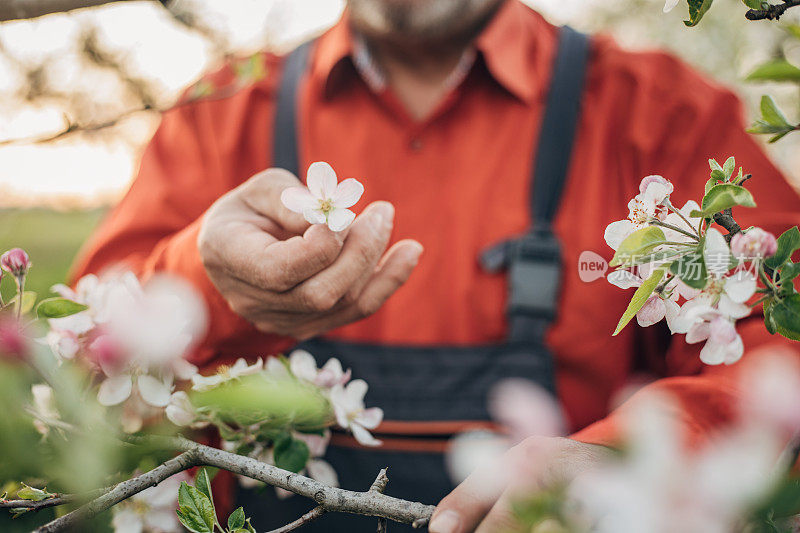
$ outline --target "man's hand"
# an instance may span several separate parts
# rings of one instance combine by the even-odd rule
[[[505,456],[491,466],[474,472],[451,493],[440,502],[433,515],[429,527],[431,533],[501,533],[523,531],[513,515],[513,504],[516,499],[573,479],[576,475],[601,463],[610,453],[609,448],[583,443],[565,438],[531,437],[509,450]]]
[[[293,174],[281,169],[269,169],[256,175],[218,200],[207,212],[198,240],[199,250],[208,276],[234,311],[252,323],[261,331],[306,339],[372,314],[408,279],[422,252],[422,246],[414,240],[402,240],[386,251],[393,225],[394,207],[388,202],[375,202],[366,207],[345,232],[333,233],[324,225],[309,226],[302,216],[286,209],[279,199],[284,188],[303,185]]]

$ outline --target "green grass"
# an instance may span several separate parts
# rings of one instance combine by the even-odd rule
[[[14,209],[12,210],[0,210],[0,253],[14,247],[20,247],[28,252],[32,265],[26,284],[28,290],[36,291],[40,298],[47,297],[53,284],[65,281],[74,257],[83,243],[100,221],[105,211],[100,209],[88,211],[67,211],[63,212],[44,209]],[[2,292],[6,299],[13,289],[13,281],[9,276],[5,276],[2,282]]]

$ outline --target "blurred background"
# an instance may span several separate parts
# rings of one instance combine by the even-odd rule
[[[262,49],[285,50],[331,26],[343,10],[343,0],[172,0],[169,11],[158,2],[130,0],[29,20],[0,23],[0,251],[17,245],[28,249],[35,264],[29,287],[43,296],[53,283],[63,280],[77,250],[108,208],[122,196],[136,173],[140,154],[159,122],[159,110],[172,107],[186,90],[198,97],[208,90],[200,79],[223,62],[236,57],[244,79],[271,73],[247,72],[252,65],[247,58]],[[800,41],[790,39],[791,23],[798,24],[797,14],[790,11],[781,23],[745,21],[743,4],[735,0],[718,0],[698,28],[688,29],[681,22],[686,16],[685,1],[669,14],[662,14],[663,0],[526,0],[554,23],[568,23],[583,31],[610,33],[625,46],[638,49],[660,47],[673,51],[703,71],[734,87],[744,97],[750,116],[754,118],[761,93],[771,93],[795,121],[798,117],[796,86],[752,84],[742,81],[753,68],[768,59],[785,56],[800,65]],[[795,184],[800,185],[800,135],[791,136],[768,148],[774,159]]]

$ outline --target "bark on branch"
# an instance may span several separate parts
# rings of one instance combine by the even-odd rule
[[[183,453],[146,473],[118,484],[101,496],[81,507],[39,528],[37,533],[51,533],[72,529],[84,520],[95,516],[123,500],[157,484],[175,474],[196,466],[210,466],[219,468],[275,486],[314,500],[319,506],[285,528],[297,522],[297,527],[314,519],[326,512],[339,512],[372,516],[421,527],[427,523],[435,507],[421,503],[408,501],[385,495],[380,489],[385,486],[385,471],[381,472],[372,487],[363,493],[328,486],[311,479],[250,458],[203,445],[181,438],[152,438],[168,447]]]
[[[767,8],[763,9],[751,9],[746,12],[746,18],[750,20],[777,20],[790,8],[800,5],[800,0],[785,0],[780,4],[771,5]]]

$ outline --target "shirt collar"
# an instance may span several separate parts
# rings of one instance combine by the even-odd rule
[[[543,92],[543,85],[549,75],[550,63],[555,46],[555,28],[549,24],[539,15],[517,0],[505,0],[486,27],[475,40],[475,47],[481,55],[489,73],[496,82],[520,100],[530,102]],[[318,39],[312,70],[312,78],[321,82],[326,97],[331,97],[348,82],[348,77],[361,75],[368,86],[372,87],[377,79],[372,79],[376,71],[357,67],[359,61],[363,62],[366,57],[363,49],[359,50],[358,40],[353,34],[345,15],[338,23]]]

